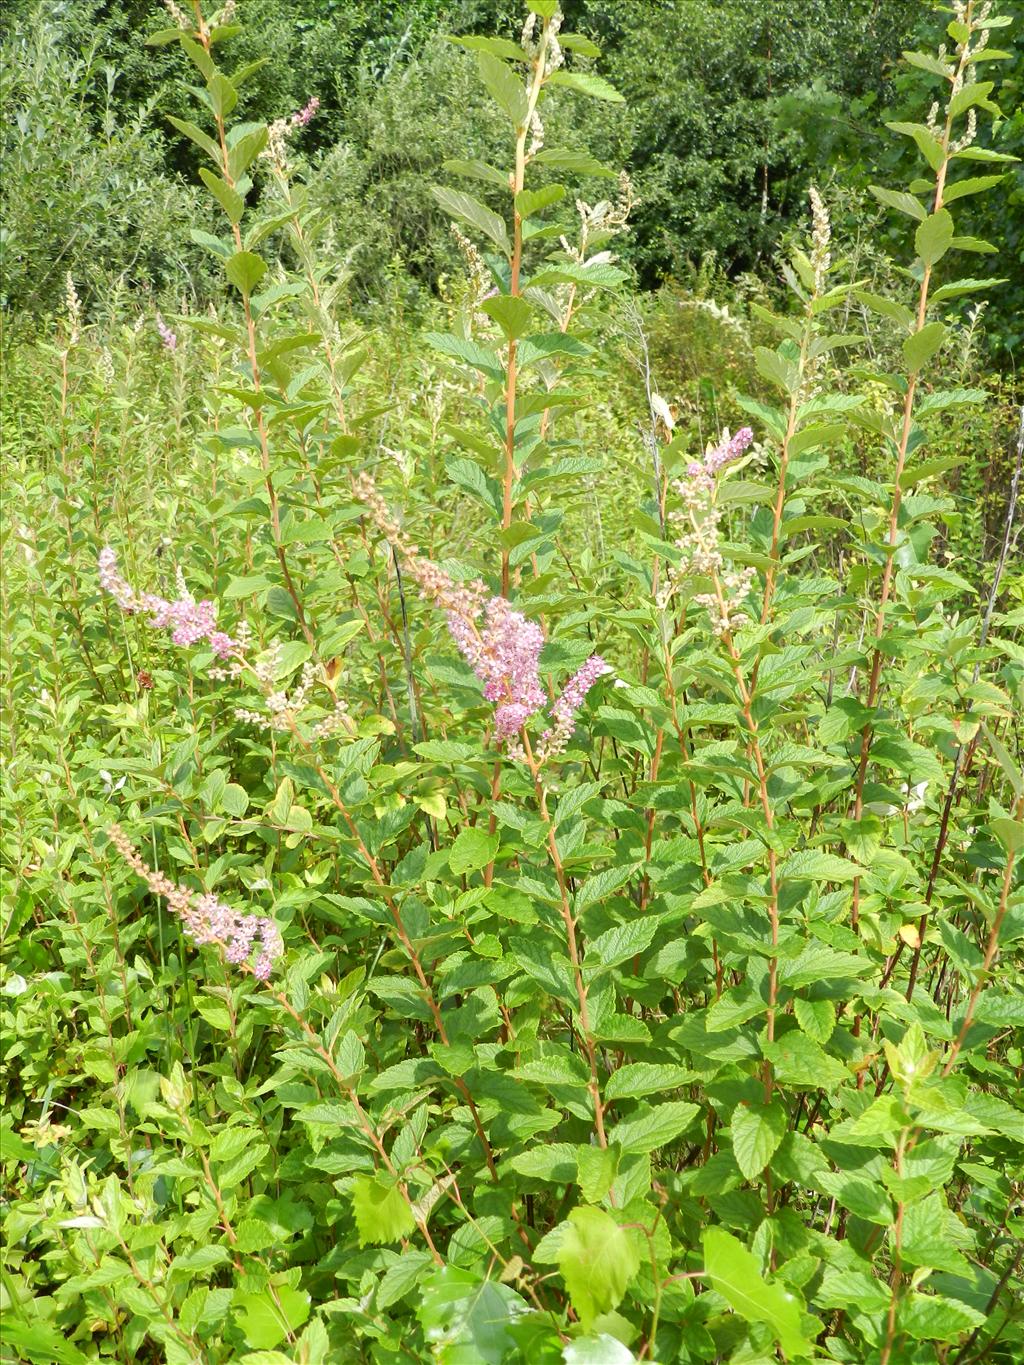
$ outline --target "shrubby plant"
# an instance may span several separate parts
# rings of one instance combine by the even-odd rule
[[[908,230],[898,296],[839,276],[826,199],[812,193],[808,236],[783,266],[790,307],[752,310],[778,344],[751,348],[761,390],[739,400],[746,424],[699,442],[658,388],[642,325],[631,330],[645,401],[631,463],[585,414],[604,367],[602,300],[628,280],[615,255],[633,210],[633,187],[587,153],[549,141],[555,101],[618,98],[550,0],[532,0],[521,40],[463,38],[507,129],[508,163],[452,160],[434,198],[456,222],[468,277],[447,330],[422,335],[433,383],[406,424],[393,419],[393,371],[375,391],[371,342],[345,315],[346,270],[293,163],[316,103],[268,125],[233,118],[250,69],[229,66],[238,24],[181,7],[151,41],[178,44],[195,68],[202,119],[173,121],[197,149],[221,230],[194,232],[232,294],[219,315],[166,314],[93,350],[72,281],[54,358],[60,377],[53,422],[17,469],[19,501],[8,520],[7,833],[5,1036],[12,1075],[5,1137],[4,1351],[43,1360],[572,1362],[1012,1361],[1021,1353],[1019,1170],[1024,1130],[1019,1098],[1024,790],[1016,719],[1024,690],[1021,607],[1007,548],[979,605],[969,581],[929,553],[956,510],[942,483],[952,459],[928,451],[935,415],[983,407],[985,390],[933,387],[930,368],[952,338],[945,305],[998,285],[950,266],[987,244],[957,231],[958,201],[996,189],[1005,158],[976,144],[977,120],[997,112],[987,71],[1006,20],[969,0],[953,6],[941,51],[907,56],[934,79],[935,105],[920,123],[897,123],[924,162],[912,184],[875,190]],[[881,453],[877,478],[832,460],[854,434]],[[602,201],[576,199],[576,176],[608,181]],[[188,355],[209,368],[200,394],[183,377]],[[887,332],[863,336],[855,304]],[[137,412],[178,411],[153,430]]]

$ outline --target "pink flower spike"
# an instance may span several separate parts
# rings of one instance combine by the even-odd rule
[[[100,553],[98,563],[100,585],[114,598],[121,610],[127,614],[147,613],[151,627],[169,630],[173,644],[184,648],[206,640],[216,656],[221,659],[237,655],[241,648],[240,642],[216,628],[217,604],[208,600],[197,602],[192,598],[179,574],[179,597],[172,601],[155,594],[138,594],[118,570],[116,551],[105,545]]]
[[[172,353],[176,350],[177,344],[177,337],[174,331],[167,325],[159,312],[156,313],[156,329],[161,339],[163,345],[168,351]]]
[[[242,914],[233,910],[211,893],[199,894],[173,882],[164,874],[150,867],[121,828],[115,824],[108,831],[112,843],[126,863],[144,880],[152,893],[166,899],[170,908],[180,919],[185,933],[197,946],[217,946],[226,961],[250,971],[257,980],[268,980],[276,960],[283,955],[284,945],[275,921],[269,917]],[[251,955],[259,947],[254,963]]]
[[[590,656],[576,673],[565,685],[561,693],[549,710],[555,721],[555,725],[543,733],[540,749],[540,757],[544,759],[555,756],[564,751],[572,734],[575,724],[575,717],[588,693],[600,677],[613,671],[601,656],[595,654]]]
[[[291,124],[295,127],[302,127],[306,126],[310,123],[320,107],[320,101],[318,97],[313,96],[302,110],[295,113],[291,116]]]
[[[545,696],[539,677],[539,657],[544,641],[540,627],[512,608],[506,599],[496,595],[486,603],[484,628],[478,631],[473,617],[454,611],[448,612],[448,626],[453,639],[483,685],[485,698],[497,704],[495,720],[497,734],[503,740],[510,740],[544,704]]]
[[[713,477],[728,465],[741,457],[753,440],[753,431],[748,427],[743,427],[732,437],[727,429],[723,432],[718,446],[705,455],[704,467],[707,474]]]

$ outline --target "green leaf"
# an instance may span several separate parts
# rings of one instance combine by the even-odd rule
[[[902,56],[907,63],[941,77],[946,80],[952,79],[953,70],[949,63],[925,53],[914,51],[903,50]]]
[[[759,346],[754,349],[755,363],[759,372],[765,379],[789,395],[795,394],[799,380],[797,368],[792,362],[786,360],[777,352]]]
[[[718,1226],[705,1229],[703,1240],[705,1273],[712,1286],[740,1316],[749,1322],[766,1323],[788,1356],[810,1355],[812,1349],[801,1332],[799,1300],[780,1285],[767,1283],[762,1276],[757,1260],[736,1238]]]
[[[589,152],[565,148],[552,148],[543,150],[534,156],[533,161],[561,171],[604,178],[615,178],[615,172],[596,159]]]
[[[96,1358],[86,1355],[69,1340],[65,1330],[59,1330],[46,1321],[30,1323],[20,1321],[10,1312],[5,1312],[3,1326],[3,1337],[6,1347],[18,1353],[17,1357],[37,1365],[87,1365]]]
[[[779,880],[790,881],[806,879],[811,880],[842,882],[851,881],[864,871],[852,861],[824,851],[808,849],[795,852],[779,869]]]
[[[451,173],[481,180],[508,190],[509,186],[508,175],[488,164],[476,159],[464,159],[456,158],[443,161],[443,168]]]
[[[518,295],[498,294],[484,301],[480,309],[498,323],[508,340],[515,339],[523,335],[531,325],[533,314],[531,306],[527,300]]]
[[[941,208],[922,221],[915,232],[915,248],[919,257],[926,266],[934,265],[940,260],[949,248],[954,238],[954,226],[952,217],[946,208]]]
[[[636,1365],[636,1357],[619,1339],[605,1333],[576,1337],[564,1345],[561,1357],[562,1365]]]
[[[942,323],[931,321],[903,341],[903,351],[905,362],[910,373],[916,373],[932,358],[941,347],[949,331]]]
[[[617,1143],[624,1153],[648,1153],[664,1146],[676,1139],[686,1130],[699,1110],[697,1105],[683,1101],[670,1101],[650,1108],[638,1116],[622,1120],[613,1129],[609,1135],[609,1141]]]
[[[559,332],[543,334],[533,334],[524,338],[518,348],[517,357],[520,370],[537,361],[557,355],[564,355],[574,357],[583,357],[593,354],[593,347],[575,338]]]
[[[788,1084],[804,1088],[833,1090],[850,1077],[848,1071],[840,1062],[826,1053],[820,1045],[803,1032],[791,1030],[772,1043],[762,1042],[762,1050],[766,1058],[772,1063],[777,1081],[781,1084]]]
[[[500,380],[505,373],[500,360],[495,352],[470,339],[457,337],[448,333],[424,332],[421,339],[429,346],[441,353],[461,360],[493,379]]]
[[[906,192],[894,191],[875,185],[870,185],[870,192],[882,203],[889,207],[895,208],[919,221],[924,220],[927,215],[927,209],[916,196]]]
[[[469,223],[490,238],[508,258],[512,253],[505,222],[502,218],[470,195],[443,187],[433,186],[430,192],[446,212]]]
[[[562,1229],[557,1262],[574,1308],[585,1330],[589,1330],[598,1316],[617,1307],[640,1269],[640,1257],[631,1234],[619,1226],[607,1212],[597,1208],[585,1206],[574,1209]]]
[[[536,190],[524,190],[515,196],[515,207],[521,218],[525,220],[530,217],[564,198],[566,192],[564,186],[557,184],[552,184]]]
[[[995,254],[997,250],[995,246],[984,240],[971,236],[957,236],[950,244],[951,248],[956,250],[974,252],[980,254]]]
[[[894,131],[913,138],[917,144],[922,154],[932,169],[938,171],[944,159],[944,155],[941,145],[926,125],[903,122],[887,122],[886,126]]]
[[[266,262],[259,256],[251,252],[241,251],[234,254],[226,263],[225,269],[229,281],[244,294],[249,294],[262,279],[267,270]]]
[[[590,39],[582,35],[575,33],[560,32],[558,38],[560,46],[565,49],[577,52],[584,56],[595,58],[601,57],[601,48]]]
[[[577,1173],[577,1147],[569,1143],[537,1144],[508,1160],[506,1164],[521,1175],[533,1179],[560,1184],[565,1184],[575,1181]]]
[[[590,968],[597,964],[604,968],[610,968],[645,951],[650,946],[658,927],[657,917],[649,915],[625,924],[614,926],[591,941],[586,949],[585,966]]]
[[[858,301],[875,312],[892,319],[908,330],[914,325],[914,314],[907,306],[882,295],[878,295],[862,290],[854,290],[854,295]]]
[[[486,52],[498,57],[508,60],[524,62],[528,59],[524,48],[505,38],[475,35],[449,37],[448,41],[469,51]]]
[[[788,1116],[781,1104],[751,1105],[741,1102],[733,1112],[730,1126],[733,1152],[738,1167],[746,1179],[752,1180],[762,1172],[773,1156],[788,1128]]]
[[[971,178],[947,183],[944,189],[943,198],[945,203],[952,202],[963,197],[985,191],[1004,181],[1006,172],[1003,173]]]
[[[469,1271],[447,1264],[425,1282],[417,1312],[426,1339],[431,1343],[431,1357],[444,1365],[502,1365],[517,1345],[510,1329],[527,1310],[525,1300],[509,1286],[490,1280],[481,1280]]]
[[[370,1244],[378,1245],[398,1241],[409,1236],[415,1230],[416,1224],[409,1206],[395,1182],[381,1175],[355,1177],[352,1188],[353,1211],[361,1247]]]
[[[469,827],[462,830],[457,837],[449,854],[449,867],[454,875],[461,876],[484,868],[493,861],[498,850],[500,840],[497,834],[492,834],[478,827]]]
[[[685,1085],[695,1074],[679,1064],[638,1062],[624,1065],[613,1071],[604,1086],[605,1101],[621,1099],[637,1099],[650,1094],[660,1094]]]
[[[528,96],[522,77],[515,72],[501,59],[486,51],[478,51],[477,56],[478,72],[483,83],[501,110],[506,113],[518,130],[526,123],[529,107]]]
[[[474,460],[453,455],[448,455],[445,460],[445,469],[450,479],[459,486],[471,493],[493,513],[496,520],[501,516],[501,490],[496,481],[488,476]]]
[[[962,1301],[942,1296],[911,1292],[899,1305],[898,1330],[918,1340],[932,1340],[955,1343],[964,1333],[986,1323],[985,1315]]]
[[[215,141],[193,123],[168,115],[168,120],[176,129],[187,137],[208,154],[220,170],[222,166],[221,152]]]
[[[624,97],[604,79],[591,73],[571,72],[559,69],[547,78],[547,84],[561,86],[600,100],[612,103],[624,103]]]
[[[964,295],[994,288],[1008,282],[1007,278],[992,277],[983,279],[967,278],[941,286],[931,297],[933,302],[939,302],[960,297]]]
[[[949,114],[954,118],[965,112],[973,106],[979,106],[998,116],[1000,112],[999,108],[988,98],[994,87],[994,82],[974,82],[962,86],[952,98],[949,104]]]
[[[793,1002],[795,1015],[801,1029],[808,1037],[821,1044],[826,1043],[834,1031],[836,1022],[836,1009],[834,1003],[828,999],[813,1001],[797,996]]]
[[[309,1317],[310,1295],[285,1285],[276,1285],[272,1296],[268,1290],[258,1293],[236,1293],[233,1302],[238,1315],[238,1325],[248,1345],[258,1349],[273,1349]]]

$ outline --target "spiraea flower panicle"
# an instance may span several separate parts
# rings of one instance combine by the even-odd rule
[[[127,614],[146,614],[152,627],[171,631],[172,643],[178,646],[190,646],[205,640],[218,658],[229,658],[238,652],[241,642],[216,627],[217,605],[209,600],[196,601],[188,591],[179,572],[178,583],[179,596],[173,601],[152,593],[138,593],[120,572],[116,553],[111,546],[103,546],[98,557],[99,582],[102,588],[112,596],[121,610]]]
[[[119,825],[113,824],[108,831],[110,840],[122,858],[146,883],[152,893],[165,899],[173,913],[181,920],[185,934],[198,946],[217,946],[227,962],[250,971],[256,979],[263,981],[270,977],[275,963],[283,953],[283,942],[275,921],[270,917],[239,913],[210,893],[198,893],[173,881],[164,874],[148,865]]]

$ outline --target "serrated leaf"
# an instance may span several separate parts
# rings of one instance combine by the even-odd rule
[[[658,918],[649,915],[626,924],[614,926],[591,941],[586,950],[585,967],[592,968],[597,964],[603,968],[611,968],[642,953],[650,946],[658,927]]]
[[[810,1344],[804,1338],[800,1323],[801,1306],[797,1297],[778,1284],[769,1284],[763,1279],[757,1259],[733,1236],[718,1226],[707,1228],[703,1234],[704,1264],[705,1273],[712,1286],[740,1316],[749,1322],[765,1323],[788,1355],[798,1356],[811,1354]]]
[[[694,1074],[682,1065],[642,1062],[625,1064],[615,1070],[604,1085],[604,1096],[606,1101],[621,1099],[637,1099],[652,1094],[661,1094],[686,1084]]]
[[[591,73],[585,73],[560,69],[547,78],[547,84],[561,86],[603,101],[613,103],[625,103],[624,96],[604,79]]]
[[[920,222],[927,217],[927,209],[916,196],[903,191],[893,191],[877,185],[870,185],[870,191],[881,203],[907,214]]]
[[[982,279],[972,278],[967,278],[941,286],[932,296],[932,302],[940,302],[964,296],[964,295],[994,288],[1008,282],[1005,277],[990,277]]]
[[[493,379],[500,380],[504,374],[504,369],[496,353],[471,339],[457,337],[448,333],[424,332],[421,339],[429,346],[441,353],[463,361]]]
[[[258,1349],[272,1349],[284,1340],[309,1317],[310,1295],[285,1285],[277,1285],[272,1296],[269,1292],[236,1294],[233,1300],[237,1324],[247,1344]]]
[[[926,266],[935,265],[945,254],[954,239],[954,226],[952,217],[946,208],[940,208],[921,222],[915,233],[915,249],[918,256]]]
[[[355,1177],[351,1191],[354,1217],[361,1247],[369,1244],[380,1245],[401,1240],[407,1237],[415,1230],[416,1224],[409,1205],[395,1182],[381,1175]]]
[[[774,1102],[766,1105],[739,1103],[733,1113],[730,1125],[733,1153],[738,1167],[745,1178],[751,1180],[757,1177],[767,1166],[787,1131],[788,1119],[786,1111],[780,1104]]]
[[[216,174],[206,167],[200,167],[199,172],[200,177],[217,200],[232,224],[237,224],[243,216],[245,205],[241,195],[235,190],[220,176]]]
[[[481,310],[499,324],[507,339],[516,339],[524,334],[530,327],[533,317],[533,311],[528,301],[519,295],[498,294],[484,301],[481,305]]]
[[[598,1316],[617,1307],[640,1269],[640,1257],[634,1241],[629,1232],[619,1226],[607,1212],[597,1208],[585,1206],[573,1210],[563,1227],[557,1262],[574,1308],[585,1330],[589,1330]]]
[[[515,207],[521,218],[525,220],[530,217],[564,198],[565,194],[565,186],[554,184],[535,190],[524,190],[515,196]]]
[[[221,155],[220,150],[212,138],[191,122],[169,115],[168,120],[176,129],[187,137],[208,154],[219,169],[221,165]]]
[[[476,159],[453,158],[443,162],[443,169],[455,174],[477,179],[500,187],[508,191],[508,174],[502,172],[489,164]]]
[[[547,165],[553,169],[576,174],[589,175],[604,178],[615,178],[615,173],[587,152],[565,148],[552,148],[543,150],[535,155],[533,160],[538,163]]]
[[[637,1116],[622,1120],[614,1127],[609,1135],[609,1141],[616,1143],[624,1153],[650,1153],[675,1140],[687,1129],[698,1110],[698,1105],[683,1101],[670,1101],[649,1108]]]
[[[446,212],[469,223],[487,236],[507,257],[512,254],[505,222],[502,218],[473,197],[462,192],[434,185],[430,192]]]
[[[527,1311],[527,1304],[512,1288],[493,1280],[482,1280],[470,1271],[446,1264],[424,1283],[417,1314],[434,1359],[447,1365],[500,1365],[508,1358],[516,1343],[510,1329]]]
[[[828,999],[812,1001],[798,996],[793,1001],[795,1015],[802,1031],[818,1043],[826,1043],[833,1033],[836,1022],[836,1011],[834,1003]]]
[[[903,122],[887,122],[886,126],[892,130],[913,138],[922,154],[932,169],[937,171],[942,164],[944,157],[942,146],[926,125]]]
[[[851,881],[862,873],[863,869],[850,860],[824,851],[808,849],[799,851],[790,856],[778,871],[780,880],[799,880],[803,879],[842,882]]]
[[[263,278],[267,270],[266,262],[259,256],[250,251],[237,252],[226,262],[225,269],[229,281],[244,294],[249,294]]]
[[[529,107],[528,96],[522,77],[506,65],[505,61],[488,51],[477,51],[478,72],[481,80],[501,110],[509,117],[516,128],[521,128],[526,120]]]
[[[483,868],[493,861],[499,846],[499,836],[476,827],[468,827],[459,833],[449,853],[449,866],[454,875],[461,876]]]
[[[918,372],[936,353],[940,349],[948,334],[948,330],[942,323],[931,321],[903,341],[903,354],[908,371],[913,374]]]

